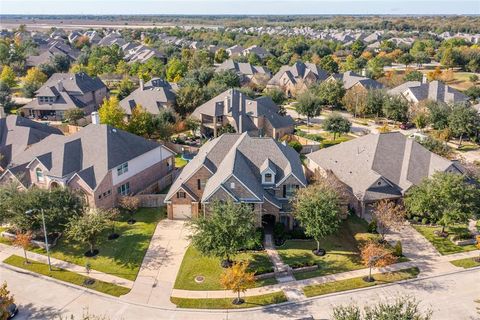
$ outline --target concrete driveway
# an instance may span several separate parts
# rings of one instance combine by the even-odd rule
[[[148,304],[164,307],[171,307],[175,306],[170,302],[170,297],[185,251],[189,244],[188,237],[189,233],[185,225],[184,221],[177,221],[165,219],[160,222],[157,226],[144,259],[138,275],[135,281],[131,292],[120,298],[124,300],[137,303]]]

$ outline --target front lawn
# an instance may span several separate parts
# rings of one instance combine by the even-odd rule
[[[182,168],[188,164],[188,161],[182,158],[181,154],[177,154],[175,157],[175,167],[178,168]]]
[[[184,308],[209,309],[237,309],[258,307],[263,306],[285,302],[287,301],[285,294],[281,291],[273,293],[255,296],[246,297],[244,298],[245,302],[240,305],[236,305],[232,304],[232,298],[190,299],[192,298],[181,298],[171,297],[171,302],[177,305],[177,307]]]
[[[223,271],[218,258],[202,256],[199,251],[190,245],[185,254],[180,269],[177,276],[174,288],[188,290],[224,290],[220,283],[220,277]],[[247,252],[238,254],[234,258],[235,261],[250,260],[250,265],[249,269],[253,272],[262,273],[273,271],[273,267],[266,253],[264,252]],[[256,282],[257,287],[276,283],[275,278],[261,280]],[[204,280],[201,284],[194,281],[196,276],[203,276]]]
[[[467,258],[456,260],[451,261],[449,262],[455,266],[460,267],[466,269],[480,266],[480,262],[477,261],[478,257],[474,257],[476,258]]]
[[[160,220],[165,218],[166,213],[164,208],[141,208],[134,216],[136,223],[132,225],[127,223],[129,215],[122,215],[121,221],[117,222],[115,227],[117,233],[122,235],[114,240],[107,240],[107,237],[111,230],[105,231],[98,243],[99,254],[92,258],[85,258],[84,253],[88,249],[87,245],[72,241],[63,236],[51,251],[52,257],[84,267],[87,261],[91,264],[92,269],[130,280],[135,280],[136,277],[157,224]],[[38,248],[32,250],[42,254],[46,254],[45,250]]]
[[[302,240],[289,240],[277,249],[284,262],[292,267],[296,267],[316,264],[320,267],[315,271],[298,273],[294,275],[296,279],[303,279],[343,272],[365,268],[361,262],[359,254],[359,246],[361,243],[379,236],[367,233],[367,229],[368,225],[366,221],[356,216],[350,216],[347,220],[343,221],[337,233],[324,239],[319,245],[327,251],[326,255],[322,257],[313,254],[312,249],[316,249],[316,242],[312,240],[308,241]]]
[[[455,245],[448,237],[446,238],[441,237],[434,234],[435,231],[441,231],[442,227],[434,227],[418,225],[413,225],[415,229],[425,237],[442,255],[471,251],[477,249],[475,245],[471,245],[461,246]],[[456,226],[454,227],[446,228],[447,232],[454,233],[466,228],[465,226]]]
[[[323,295],[331,293],[345,291],[362,288],[404,280],[416,278],[420,272],[417,267],[414,267],[392,272],[374,274],[372,275],[375,281],[371,282],[367,282],[363,280],[363,277],[354,278],[336,281],[315,285],[308,286],[304,287],[304,294],[308,297]]]
[[[3,261],[4,263],[26,270],[53,278],[59,280],[71,283],[79,286],[83,286],[93,290],[97,291],[118,297],[127,294],[131,289],[103,281],[97,280],[91,285],[86,286],[84,283],[88,278],[85,276],[66,270],[59,268],[53,267],[51,272],[46,264],[29,259],[30,263],[26,265],[23,257],[12,255]]]

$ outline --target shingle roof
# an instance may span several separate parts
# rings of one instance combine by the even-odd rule
[[[398,86],[388,91],[391,95],[401,95],[411,101],[413,96],[416,101],[429,100],[447,103],[460,102],[464,102],[469,100],[468,96],[439,81],[432,81],[427,83],[423,83],[419,81],[409,81]]]
[[[294,84],[301,80],[305,79],[305,78],[309,73],[313,73],[318,81],[322,81],[328,78],[328,74],[325,70],[319,69],[315,64],[307,62],[305,63],[298,61],[291,66],[282,66],[278,72],[272,77],[268,83],[270,85],[279,85],[279,82],[282,76],[286,73],[287,75]]]
[[[164,108],[166,104],[173,104],[175,101],[175,95],[170,84],[167,82],[159,78],[154,78],[145,84],[143,90],[139,87],[129,95],[120,101],[120,105],[124,110],[126,114],[130,115],[135,107],[135,106],[140,105],[148,112],[155,115],[159,115],[160,109]]]
[[[231,70],[243,75],[252,76],[256,74],[264,74],[268,76],[270,76],[270,72],[267,68],[260,66],[254,66],[249,63],[236,62],[230,59],[225,61],[217,67],[216,71]]]
[[[331,76],[335,79],[342,81],[345,89],[349,89],[358,83],[361,83],[365,88],[370,89],[379,89],[383,88],[383,84],[380,83],[372,79],[359,75],[352,71],[347,71],[347,72],[340,74],[335,74]]]

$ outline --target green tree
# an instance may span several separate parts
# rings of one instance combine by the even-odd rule
[[[68,72],[71,62],[70,58],[67,55],[63,54],[56,54],[50,58],[50,63],[53,67],[56,72]]]
[[[99,115],[101,123],[105,124],[121,129],[125,128],[124,116],[124,110],[120,107],[118,97],[112,96],[107,99],[105,99],[99,109]]]
[[[365,47],[364,43],[360,40],[357,40],[353,42],[350,49],[351,49],[353,56],[357,58],[362,54],[365,48]]]
[[[407,81],[422,81],[423,77],[423,73],[419,71],[413,71],[408,73],[404,76],[404,80]]]
[[[324,130],[333,133],[333,141],[334,139],[335,141],[337,133],[339,135],[344,134],[350,132],[351,126],[351,122],[347,119],[341,115],[337,113],[331,113],[330,115],[326,117],[322,124]]]
[[[345,90],[342,82],[338,81],[323,81],[318,87],[316,91],[318,96],[324,105],[328,105],[336,107],[341,105],[341,103],[346,91]]]
[[[36,90],[37,91],[47,80],[47,76],[43,73],[36,67],[33,67],[28,70],[26,75],[23,79],[23,91],[25,96],[30,98],[34,96]]]
[[[307,90],[297,96],[297,102],[295,105],[296,110],[299,114],[307,117],[307,125],[310,125],[310,118],[314,117],[319,116],[322,108],[322,102],[311,90]]]
[[[475,218],[479,209],[479,191],[476,186],[468,182],[464,175],[452,173],[437,172],[432,177],[424,179],[421,183],[409,189],[404,200],[405,206],[410,213],[426,217],[442,226],[442,234],[444,229],[453,223],[466,223],[469,218]]]
[[[401,97],[397,96],[386,96],[384,102],[382,111],[385,116],[389,119],[394,121],[403,122],[407,121],[408,117],[408,109],[409,109],[407,101]]]
[[[177,82],[180,81],[187,71],[187,67],[183,62],[176,58],[173,58],[168,62],[166,71],[166,75],[167,81],[173,82]]]
[[[248,63],[249,63],[254,66],[259,65],[261,65],[262,62],[260,58],[256,53],[252,52],[248,55]]]
[[[3,281],[3,283],[0,287],[0,319],[3,320],[8,320],[10,317],[10,313],[9,315],[8,309],[10,305],[14,303],[14,297],[10,292],[7,287],[7,283]]]
[[[276,87],[269,89],[266,89],[262,95],[270,97],[274,103],[278,105],[282,105],[285,102],[286,98],[284,91],[279,88]]]
[[[456,65],[455,61],[455,58],[453,50],[453,48],[449,47],[443,51],[442,57],[440,61],[441,64],[447,68],[451,68]]]
[[[228,59],[230,57],[224,48],[221,48],[217,50],[214,57],[214,61],[217,63],[221,63]]]
[[[229,70],[223,70],[225,71],[220,71],[215,73],[210,83],[210,85],[218,87],[221,92],[230,88],[240,87],[240,79],[237,73],[233,71]]]
[[[225,260],[221,264],[226,265],[231,263],[231,257],[236,254],[239,250],[247,247],[249,239],[255,232],[255,214],[251,207],[247,204],[243,203],[224,202],[214,201],[209,206],[209,214],[192,219],[189,223],[193,231],[192,240],[192,244],[204,255],[217,257]]]
[[[0,105],[4,107],[7,110],[13,106],[14,104],[12,100],[11,94],[11,90],[9,86],[5,83],[2,81],[0,81]]]
[[[426,107],[429,112],[429,121],[435,130],[442,130],[448,127],[448,120],[452,110],[447,104],[433,101],[429,101],[426,103]]]
[[[320,241],[327,236],[335,233],[338,229],[340,222],[340,198],[337,192],[327,182],[323,182],[307,186],[309,187],[298,190],[293,202],[294,214],[295,218],[304,229],[306,235],[314,238],[317,243],[317,248],[316,253],[321,255],[320,245]]]
[[[407,68],[413,61],[414,63],[414,58],[411,54],[407,53],[405,53],[398,58],[398,62],[405,65]]]
[[[382,115],[383,110],[383,106],[385,99],[385,94],[383,90],[369,90],[367,93],[365,109],[365,114],[370,115],[375,115],[377,118]]]
[[[184,117],[195,110],[195,108],[199,106],[208,100],[209,96],[207,94],[206,90],[199,86],[196,85],[192,86],[188,86],[182,87],[178,90],[176,100],[175,111],[179,114]]]
[[[136,105],[133,110],[126,128],[129,132],[134,134],[148,138],[153,134],[154,130],[153,122],[153,118],[152,114],[148,112],[140,105]]]
[[[7,65],[4,65],[2,71],[0,75],[0,81],[4,82],[6,84],[10,87],[14,87],[16,84],[16,77],[15,73],[11,67]]]
[[[320,63],[319,64],[321,68],[331,74],[339,72],[338,71],[339,67],[337,62],[333,59],[332,55],[327,55],[320,59]]]
[[[102,233],[104,231],[109,228],[111,224],[108,220],[108,214],[104,210],[91,208],[78,217],[74,217],[68,224],[66,234],[69,239],[85,244],[89,245],[89,250],[85,255],[93,256],[99,253],[98,252],[95,247],[99,237]]]
[[[465,104],[456,104],[452,106],[452,110],[448,118],[449,127],[453,135],[459,138],[459,146],[461,147],[464,136],[472,136],[477,135],[480,127],[480,117],[477,111],[469,106]]]
[[[67,110],[66,110],[64,114],[64,117],[67,122],[73,125],[77,125],[78,124],[78,120],[82,119],[85,115],[83,110],[79,108],[72,108]]]
[[[120,101],[127,97],[134,89],[134,85],[132,81],[126,76],[124,76],[124,77],[120,82],[118,86],[118,90],[117,97]]]

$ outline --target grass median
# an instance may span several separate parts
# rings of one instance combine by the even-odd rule
[[[420,271],[417,267],[414,267],[392,272],[375,274],[372,276],[376,281],[370,282],[363,281],[363,277],[354,278],[313,285],[304,287],[304,294],[308,297],[323,295],[331,293],[345,291],[362,288],[370,287],[383,284],[391,283],[403,280],[412,279],[417,277]]]
[[[479,267],[480,265],[480,257],[474,257],[472,258],[467,258],[456,260],[451,261],[449,262],[455,266],[460,267],[461,267],[465,269],[476,267]]]
[[[261,295],[246,297],[244,298],[245,302],[240,305],[236,305],[232,304],[233,298],[209,298],[201,299],[183,298],[171,297],[171,302],[181,308],[208,309],[238,309],[258,307],[285,302],[288,300],[285,295],[282,291]]]
[[[53,266],[51,272],[46,264],[29,259],[30,263],[26,264],[24,258],[16,255],[13,255],[2,261],[6,264],[19,268],[43,275],[59,280],[81,286],[110,295],[118,297],[128,293],[131,289],[110,283],[98,280],[96,280],[92,285],[85,285],[85,280],[89,279],[89,278],[80,274],[63,269],[54,267]]]

